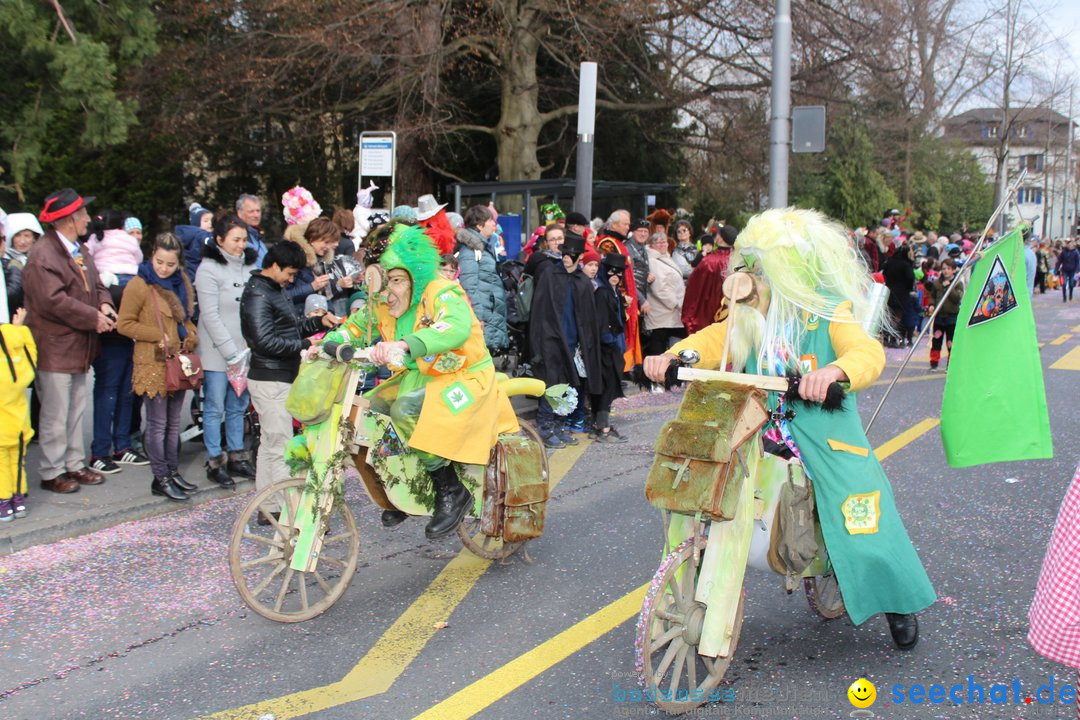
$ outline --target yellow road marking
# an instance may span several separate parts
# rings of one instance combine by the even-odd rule
[[[199,720],[253,720],[267,713],[279,720],[288,720],[356,701],[386,692],[438,631],[434,624],[446,621],[492,563],[463,549],[437,576],[422,593],[381,636],[369,651],[341,681],[205,716]],[[589,439],[554,454],[549,459],[550,488],[555,489],[592,443]]]
[[[467,720],[584,647],[638,614],[648,582],[555,636],[481,678],[439,703],[415,716],[412,720]],[[874,451],[880,461],[893,454],[939,424],[939,419],[928,418],[886,442]]]
[[[930,373],[907,377],[902,377],[897,380],[897,384],[936,379],[945,379],[945,372],[940,372],[938,373]],[[871,384],[871,387],[887,385],[892,381],[891,377],[887,379],[881,379]]]
[[[463,720],[471,717],[535,677],[635,616],[639,613],[648,583],[638,588],[555,636],[473,683],[436,705],[416,716],[413,720]]]
[[[1062,345],[1069,340],[1073,336],[1069,333],[1061,335],[1049,343],[1050,345],[1057,346]]]
[[[1080,333],[1080,325],[1078,325],[1072,329],[1072,332]]]
[[[940,420],[936,418],[927,418],[905,431],[887,441],[874,450],[879,462],[883,460],[901,449],[940,424]]]
[[[1051,365],[1049,369],[1068,370],[1080,371],[1080,347],[1075,347]]]

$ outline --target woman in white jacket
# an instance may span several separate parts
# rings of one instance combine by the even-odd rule
[[[663,354],[676,338],[682,338],[686,336],[681,317],[685,288],[682,272],[669,253],[669,239],[665,233],[654,233],[649,239],[647,249],[649,260],[648,290],[647,295],[649,312],[645,317],[645,328],[649,334],[644,354],[651,356]]]
[[[203,248],[203,257],[196,273],[195,284],[199,308],[198,333],[201,340],[197,349],[205,371],[203,389],[203,439],[208,455],[207,478],[223,487],[234,487],[233,475],[254,479],[255,471],[249,453],[244,450],[244,415],[251,399],[246,389],[239,397],[229,383],[226,373],[228,367],[239,362],[247,346],[241,331],[240,316],[240,299],[245,285],[255,267],[257,253],[247,246],[248,226],[235,215],[226,215],[215,224],[214,243],[206,243]],[[222,446],[221,429],[223,416],[225,425],[225,450]]]

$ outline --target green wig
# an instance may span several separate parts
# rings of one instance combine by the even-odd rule
[[[753,217],[739,234],[733,250],[733,270],[747,269],[763,276],[772,293],[759,358],[761,364],[775,368],[778,355],[785,355],[788,363],[795,361],[804,331],[805,315],[817,316],[833,322],[861,323],[871,311],[869,292],[872,279],[846,228],[817,211],[792,208],[767,210]],[[837,312],[839,305],[851,302],[851,314]]]
[[[439,270],[441,261],[439,253],[425,232],[423,227],[400,224],[392,232],[389,243],[379,260],[379,265],[388,272],[394,269],[406,270],[412,278],[412,295],[410,307],[416,307],[427,285],[439,277]]]

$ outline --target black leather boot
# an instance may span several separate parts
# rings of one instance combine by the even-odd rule
[[[231,489],[235,487],[235,482],[225,469],[226,458],[223,454],[216,457],[208,458],[206,463],[207,479],[222,487]]]
[[[198,486],[184,479],[177,470],[172,470],[169,475],[170,478],[176,486],[186,493],[191,494],[198,491]]]
[[[172,501],[182,502],[190,500],[189,496],[174,483],[171,477],[163,477],[154,476],[151,486],[151,491],[153,495],[163,496]]]
[[[237,476],[249,479],[254,479],[256,475],[256,470],[250,459],[250,454],[246,451],[228,452],[227,472],[233,476]]]
[[[885,613],[892,638],[898,649],[906,651],[914,648],[918,641],[918,623],[916,614]]]
[[[388,528],[396,526],[403,522],[409,517],[408,514],[402,511],[394,509],[387,509],[382,511],[381,516],[381,522],[383,526]]]
[[[458,478],[453,464],[450,464],[431,473],[435,494],[435,502],[433,516],[425,528],[425,535],[431,541],[445,536],[454,531],[469,511],[472,501],[471,495]]]

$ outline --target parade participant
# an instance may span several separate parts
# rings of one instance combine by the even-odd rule
[[[456,231],[451,224],[445,208],[446,204],[439,204],[433,195],[427,194],[419,197],[416,212],[416,223],[424,228],[428,237],[434,242],[440,255],[454,252],[457,242]]]
[[[623,283],[626,266],[626,257],[616,253],[610,253],[602,259],[599,275],[594,282],[599,281],[594,294],[599,331],[602,391],[591,395],[592,409],[594,421],[593,432],[597,442],[612,443],[622,443],[627,441],[610,425],[610,410],[614,399],[622,397],[623,354],[626,348],[626,339],[625,335],[627,298]]]
[[[631,299],[631,303],[627,309],[627,319],[625,331],[627,348],[624,354],[624,371],[628,371],[642,362],[642,356],[639,333],[639,317],[641,309],[645,304],[645,285],[639,287],[635,277],[633,263],[627,246],[628,240],[627,234],[630,229],[630,213],[625,210],[615,210],[609,217],[607,222],[597,235],[596,248],[603,257],[612,252],[620,254],[628,259],[627,266],[623,278],[623,285],[627,294]]]
[[[435,496],[434,513],[424,532],[429,539],[438,539],[454,531],[472,505],[471,494],[459,479],[453,463],[486,465],[499,434],[517,432],[519,426],[511,404],[497,383],[492,359],[484,344],[483,331],[460,285],[439,275],[440,255],[423,228],[399,225],[379,261],[387,276],[387,288],[374,305],[374,323],[380,341],[375,344],[370,357],[375,363],[388,365],[394,374],[368,394],[372,407],[390,416],[400,439],[416,452],[432,480]],[[328,333],[324,340],[361,346],[367,343],[368,310],[362,306],[341,329]],[[385,510],[381,516],[384,526],[395,526],[408,516],[398,510]]]
[[[728,272],[732,246],[738,234],[738,229],[731,225],[724,225],[720,230],[717,248],[704,256],[693,269],[687,283],[681,319],[686,332],[691,334],[706,327],[714,321],[722,303],[723,298],[722,287]]]
[[[780,376],[800,370],[799,396],[816,404],[824,400],[830,383],[848,382],[851,390],[839,411],[828,412],[815,405],[800,404],[789,419],[776,395],[769,402],[778,412],[764,435],[766,449],[784,457],[799,457],[813,483],[821,531],[850,617],[857,626],[876,613],[885,612],[893,640],[901,650],[913,649],[918,640],[917,612],[933,603],[936,596],[896,509],[890,484],[863,431],[853,393],[868,387],[881,373],[886,363],[881,345],[866,334],[860,323],[872,313],[868,292],[871,280],[845,229],[815,211],[790,209],[769,210],[753,218],[737,239],[733,253],[734,269],[752,273],[769,299],[766,311],[740,304],[730,354],[735,369]],[[645,373],[654,380],[663,380],[668,366],[683,349],[700,353],[702,369],[720,368],[728,327],[726,312],[720,320],[672,347],[668,354],[646,358]]]

